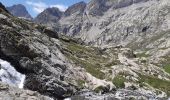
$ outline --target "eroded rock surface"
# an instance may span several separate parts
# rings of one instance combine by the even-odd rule
[[[46,96],[43,96],[41,95],[37,92],[32,91],[28,90],[22,90],[15,87],[10,86],[1,82],[0,83],[0,99],[3,100],[52,100],[52,99]]]
[[[71,95],[80,89],[81,89],[81,85],[78,84],[79,80],[83,78],[85,82],[86,81],[90,81],[86,83],[89,84],[94,84],[89,87],[91,85],[87,85],[87,88],[92,89],[97,85],[98,86],[103,85],[101,86],[108,87],[108,91],[115,87],[114,86],[113,84],[104,80],[101,80],[96,78],[92,76],[80,67],[74,67],[77,65],[72,64],[63,54],[62,44],[57,35],[58,33],[51,31],[42,26],[32,23],[32,22],[16,18],[7,13],[6,11],[2,10],[1,14],[0,15],[0,21],[3,23],[0,23],[0,58],[9,62],[16,68],[16,70],[26,75],[26,79],[25,81],[24,88],[39,92],[45,95],[48,95],[55,98],[63,98]],[[96,84],[94,80],[98,80],[99,83]]]

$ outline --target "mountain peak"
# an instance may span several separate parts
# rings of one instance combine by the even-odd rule
[[[16,4],[18,5],[14,5],[10,7],[7,7],[7,10],[13,15],[17,17],[20,17],[28,19],[32,19],[31,15],[30,15],[24,5],[20,4]]]
[[[46,9],[42,12],[35,18],[35,22],[42,23],[52,22],[56,22],[60,19],[63,14],[64,13],[57,8],[55,7],[51,7],[53,8],[48,8]]]
[[[69,7],[65,12],[65,16],[68,16],[75,13],[82,14],[84,11],[86,7],[86,3],[83,1],[80,2],[75,4]]]

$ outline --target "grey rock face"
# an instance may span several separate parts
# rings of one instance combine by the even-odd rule
[[[62,15],[63,17],[63,12],[61,12],[58,8],[52,7],[54,8],[48,8],[41,13],[33,20],[36,20],[34,21],[38,23],[42,23],[46,24],[47,22],[50,23],[54,23],[58,22],[58,21],[61,17]]]
[[[8,28],[8,32],[6,31],[0,30],[0,43],[1,41],[0,50],[0,58],[10,62],[19,72],[26,74],[25,86],[24,87],[47,95],[54,96],[58,98],[68,94],[69,95],[75,91],[75,86],[71,85],[65,81],[62,81],[66,79],[70,80],[73,80],[68,77],[73,75],[70,74],[73,74],[72,69],[68,70],[67,69],[71,66],[67,61],[60,51],[57,45],[59,45],[56,39],[51,39],[46,35],[47,31],[46,33],[41,33],[35,28],[32,25],[25,21],[22,21],[19,19],[11,19],[14,17],[10,17],[6,16],[6,18],[2,17],[1,16],[0,20],[6,20],[6,22],[2,23],[1,24],[1,28],[5,27],[5,25],[10,25],[5,28]],[[20,21],[22,22],[20,23],[15,23],[19,21]],[[29,39],[30,36],[34,36],[33,37]],[[11,39],[8,38],[11,37]],[[32,84],[37,84],[35,85]]]
[[[140,47],[146,47],[148,44],[149,38],[153,38],[158,35],[162,33],[164,31],[168,31],[169,27],[169,4],[170,2],[167,0],[113,0],[91,0],[87,5],[83,14],[79,15],[73,14],[69,16],[65,16],[60,19],[57,23],[53,23],[52,25],[48,23],[49,26],[54,28],[55,31],[57,31],[62,34],[66,34],[66,35],[80,38],[88,44],[97,45],[117,45],[122,44],[120,45],[128,46],[132,44],[136,45],[141,43],[144,46],[137,46]],[[142,43],[140,42],[145,42],[144,39],[148,40],[147,43]]]
[[[7,10],[13,15],[17,17],[20,17],[25,18],[30,20],[33,18],[31,16],[26,9],[24,5],[20,4],[16,5],[14,5],[10,7],[7,7]]]
[[[92,89],[97,85],[98,86],[102,85],[104,87],[108,87],[108,91],[114,88],[114,85],[110,82],[106,82],[108,81],[98,79],[91,75],[81,68],[79,67],[74,67],[72,66],[77,66],[70,62],[63,53],[64,51],[62,42],[58,39],[58,35],[54,32],[45,27],[41,26],[40,26],[29,21],[19,19],[9,15],[8,13],[3,10],[0,15],[0,21],[4,23],[0,23],[0,58],[9,62],[14,66],[17,71],[26,75],[25,84],[24,83],[24,88],[39,92],[45,95],[47,95],[56,98],[62,98],[70,96],[81,88],[82,85],[79,85],[78,83],[80,79],[85,79],[82,81],[87,81],[89,82],[88,86]]]
[[[89,15],[98,16],[104,15],[102,14],[105,12],[112,6],[113,2],[115,2],[115,0],[91,0],[91,1],[87,6],[87,11]]]
[[[44,96],[40,95],[39,93],[28,90],[22,90],[15,87],[10,86],[1,82],[0,83],[0,99],[3,100],[52,100],[51,98]]]
[[[151,100],[149,99],[158,100],[163,100],[167,98],[161,98],[154,96],[157,94],[147,93],[143,93],[148,91],[139,91],[133,90],[135,91],[123,89],[120,89],[116,91],[111,93],[100,95],[102,94],[98,94],[88,91],[85,92],[85,91],[79,93],[79,94],[72,97],[71,98],[71,99],[76,100],[132,100],[130,99],[134,100],[132,99],[137,100]]]
[[[78,14],[76,15],[83,14],[86,7],[86,3],[84,2],[81,2],[77,3],[71,6],[64,12],[65,16],[69,16],[76,13]]]

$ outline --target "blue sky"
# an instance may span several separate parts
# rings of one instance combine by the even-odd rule
[[[73,4],[77,3],[78,2],[83,1],[87,2],[90,0],[0,0],[0,2],[1,2],[6,6],[11,6],[15,4],[21,4],[25,5],[25,6],[30,14],[34,17],[37,16],[38,13],[42,12],[45,8],[52,7],[57,7],[61,10],[63,11],[67,9],[67,8]]]

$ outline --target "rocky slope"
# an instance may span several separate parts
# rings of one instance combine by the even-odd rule
[[[26,9],[24,5],[20,4],[16,5],[14,5],[10,7],[7,7],[7,10],[13,15],[17,17],[23,18],[31,20],[33,19]]]
[[[156,47],[157,45],[161,46],[159,41],[165,40],[162,45],[168,45],[168,31],[165,31],[164,35],[155,36],[154,38],[149,38],[150,40],[145,39],[145,42],[148,43],[152,49],[144,48],[140,45],[134,48],[136,42],[126,45],[131,48],[128,48],[121,45],[114,46],[116,42],[110,41],[106,44],[113,44],[110,46],[105,44],[104,39],[102,42],[105,46],[99,46],[95,47],[86,44],[96,44],[96,34],[99,34],[98,28],[99,22],[105,19],[103,16],[107,16],[118,11],[126,13],[125,8],[130,10],[129,14],[133,14],[131,11],[140,5],[147,6],[147,9],[153,8],[158,9],[169,4],[167,0],[158,1],[154,0],[135,0],[124,3],[126,1],[114,1],[108,0],[99,2],[95,0],[87,4],[82,2],[72,6],[66,11],[68,16],[64,15],[60,19],[56,19],[64,23],[49,23],[48,26],[39,25],[32,22],[16,18],[9,14],[1,4],[0,9],[0,58],[9,62],[13,65],[18,72],[27,75],[24,84],[24,89],[29,89],[54,98],[61,98],[70,97],[74,100],[79,100],[79,98],[87,100],[97,100],[114,99],[129,100],[133,99],[150,100],[150,99],[157,100],[162,100],[167,99],[170,95],[170,73],[168,59],[169,61],[169,48],[163,48]],[[80,38],[72,38],[59,34],[62,30],[64,27],[64,34]],[[82,32],[81,25],[86,25],[86,33]],[[94,14],[99,7],[101,10],[100,14]],[[80,12],[75,10],[75,8],[81,8]],[[93,9],[92,12],[85,12],[89,9]],[[119,20],[126,20],[122,16]],[[115,37],[120,38],[118,32]],[[119,24],[114,24],[114,27],[118,27]],[[118,22],[124,25],[125,22]],[[151,2],[154,6],[149,6]],[[88,32],[92,35],[88,37]],[[120,27],[124,29],[125,25]],[[54,27],[50,25],[58,25]],[[91,41],[92,37],[95,41]],[[153,39],[153,43],[149,41]],[[108,32],[103,33],[101,34],[107,34]],[[105,7],[103,9],[99,6]],[[130,18],[133,20],[134,16]],[[86,21],[92,23],[85,23]],[[112,30],[115,34],[117,32]],[[126,42],[126,38],[125,40],[121,42]],[[99,4],[103,2],[103,5]],[[121,29],[116,31],[122,31]],[[134,35],[138,35],[135,32]],[[145,43],[140,44],[145,45]]]
[[[82,88],[81,81],[81,80],[87,82],[87,88],[92,90],[99,86],[103,86],[109,90],[113,89],[114,87],[113,83],[103,80],[96,78],[84,70],[83,68],[79,67],[74,67],[77,66],[73,64],[63,55],[64,50],[62,47],[62,43],[58,37],[57,33],[50,30],[42,26],[32,23],[32,22],[16,18],[11,15],[5,11],[4,7],[0,12],[0,19],[1,23],[0,32],[0,44],[1,42],[0,49],[0,58],[9,62],[15,67],[17,71],[26,75],[26,78],[24,84],[24,88],[39,92],[45,95],[52,96],[50,97],[57,98],[61,98],[65,97],[70,96],[74,93]]]

